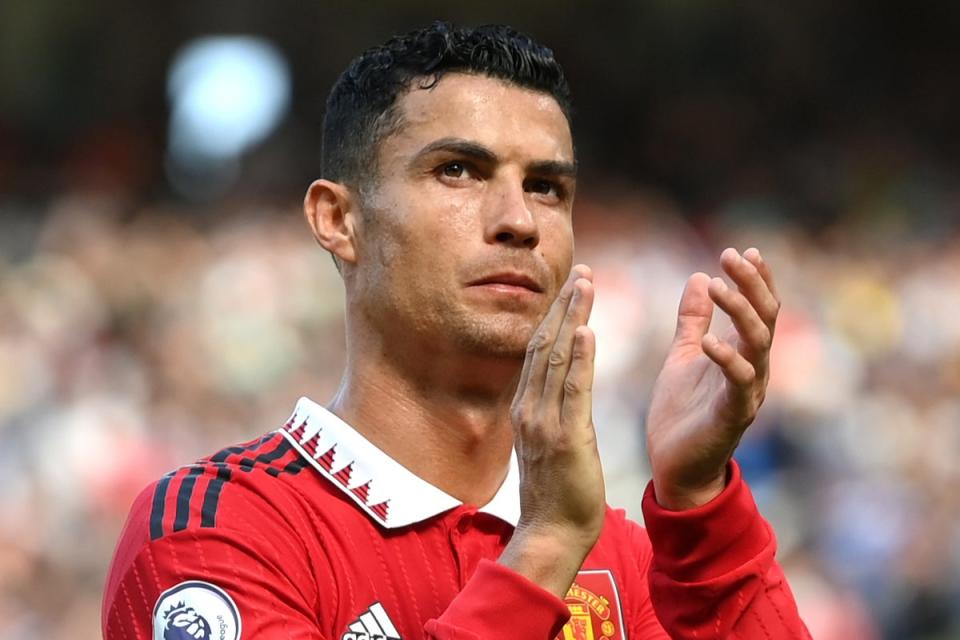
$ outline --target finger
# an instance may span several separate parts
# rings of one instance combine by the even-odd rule
[[[564,393],[564,383],[571,365],[576,330],[588,322],[594,299],[594,290],[591,282],[581,278],[574,282],[574,293],[563,321],[558,331],[557,338],[548,356],[548,363],[542,397],[547,407],[559,407]]]
[[[764,259],[758,249],[754,248],[749,248],[744,252],[743,256],[756,267],[765,283],[779,305],[781,303],[781,299],[777,289],[772,270],[769,264]]]
[[[709,293],[711,298],[730,318],[739,337],[740,352],[756,366],[764,360],[772,342],[772,331],[762,320],[756,310],[743,293],[732,289],[720,278],[713,278],[709,284]]]
[[[754,263],[742,256],[734,249],[728,248],[721,255],[721,266],[730,277],[757,312],[759,316],[771,331],[774,327],[779,309],[779,303]]]
[[[529,341],[514,402],[518,401],[529,392],[537,399],[542,395],[542,388],[545,377],[548,355],[553,345],[559,326],[562,322],[573,293],[573,282],[580,278],[592,279],[592,273],[587,265],[575,265],[545,316]]]
[[[550,323],[552,315],[556,313],[557,309],[561,307],[565,307],[569,301],[569,297],[572,293],[572,284],[575,279],[574,271],[577,267],[574,267],[547,312],[528,344],[528,349],[520,375],[519,379],[517,395],[519,397],[527,385],[529,378],[529,373],[533,359],[530,348],[534,340],[538,340],[538,336],[541,332],[546,331]]]
[[[728,342],[720,339],[712,334],[708,334],[703,337],[701,344],[703,351],[711,360],[717,364],[728,381],[739,389],[745,389],[750,387],[756,378],[756,370],[753,365]]]
[[[714,305],[708,293],[710,278],[707,274],[698,272],[691,275],[687,281],[679,304],[677,324],[674,340],[674,345],[699,345],[702,338],[709,328],[713,312]]]
[[[560,415],[561,428],[591,427],[592,423],[592,390],[596,347],[595,336],[588,326],[578,326],[575,331],[570,365],[563,383],[564,392]]]

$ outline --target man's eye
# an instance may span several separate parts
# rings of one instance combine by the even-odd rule
[[[466,171],[465,167],[462,163],[456,162],[448,163],[442,167],[442,174],[447,177],[456,178],[462,177]]]
[[[530,192],[548,195],[560,195],[560,190],[557,184],[547,180],[533,180],[528,185],[528,189]]]

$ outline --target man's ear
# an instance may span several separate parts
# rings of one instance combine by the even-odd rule
[[[318,243],[332,254],[338,266],[344,262],[355,263],[357,254],[356,245],[357,199],[348,187],[342,184],[319,178],[310,185],[304,199],[304,215]]]

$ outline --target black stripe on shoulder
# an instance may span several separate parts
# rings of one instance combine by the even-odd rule
[[[257,464],[268,464],[280,458],[291,450],[292,446],[286,438],[282,438],[276,447],[272,450],[266,453],[260,455],[255,458],[250,458],[244,457],[237,463],[243,471],[248,472],[252,470]]]
[[[289,463],[281,469],[277,467],[271,467],[267,468],[266,472],[273,477],[277,477],[282,474],[287,473],[292,475],[296,475],[307,465],[307,461],[302,458],[297,458]]]
[[[216,477],[211,480],[207,487],[204,497],[201,510],[201,527],[208,528],[214,527],[216,522],[216,515],[219,503],[220,496],[224,483],[230,479],[231,475],[231,469],[225,464],[216,462],[213,466],[217,469]]]
[[[172,531],[177,532],[184,530],[189,524],[192,501],[198,479],[206,470],[215,469],[216,473],[207,485],[204,492],[200,512],[200,527],[211,528],[216,526],[217,513],[224,485],[230,481],[236,466],[246,473],[262,465],[271,476],[275,477],[281,473],[297,474],[307,463],[299,458],[285,465],[282,469],[271,464],[281,459],[293,449],[289,441],[275,432],[270,432],[252,443],[224,448],[209,458],[179,469],[164,476],[158,483],[153,499],[150,521],[150,536],[154,540],[164,536],[163,523],[170,482],[176,474],[186,472],[177,490],[176,507]],[[272,439],[277,439],[273,448],[254,457],[244,457],[237,461],[226,462],[230,456],[259,450]]]
[[[163,536],[163,521],[165,509],[166,496],[169,484],[174,473],[169,473],[162,477],[155,488],[153,498],[149,524],[151,540],[156,540]]]
[[[173,526],[173,531],[176,532],[186,529],[189,519],[191,498],[198,478],[204,471],[204,467],[200,466],[193,466],[181,483],[177,496],[175,519]]]
[[[292,449],[290,443],[277,432],[271,432],[247,444],[233,446],[222,449],[210,457],[172,471],[161,478],[154,489],[149,520],[150,540],[156,540],[164,536],[164,523],[171,481],[179,474],[183,478],[177,490],[175,511],[172,532],[182,531],[189,525],[191,504],[199,477],[208,469],[216,469],[216,473],[205,488],[201,508],[201,527],[215,527],[220,497],[224,484],[232,478],[231,463],[226,462],[229,456],[246,453],[256,453],[273,439],[277,444],[271,449],[252,458],[246,456],[236,463],[244,471],[249,471],[259,464],[268,464],[280,458]]]
[[[233,446],[222,449],[210,457],[210,461],[217,463],[225,462],[229,456],[255,450],[277,435],[275,431],[263,436],[250,444]]]

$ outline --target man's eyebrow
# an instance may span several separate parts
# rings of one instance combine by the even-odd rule
[[[423,158],[437,152],[447,152],[471,158],[485,163],[494,164],[499,160],[498,156],[490,149],[480,144],[467,139],[452,137],[446,137],[431,142],[418,151],[411,160],[410,164],[415,165]],[[526,168],[531,173],[538,175],[567,177],[576,179],[577,171],[577,162],[545,160],[531,162]]]
[[[531,173],[536,175],[566,177],[576,180],[577,174],[577,163],[565,161],[536,161],[527,166],[527,170]]]
[[[423,158],[433,153],[440,152],[449,152],[468,157],[487,163],[497,163],[498,157],[494,152],[484,146],[466,139],[451,137],[446,137],[431,142],[418,151],[411,160],[411,165],[415,164]]]

